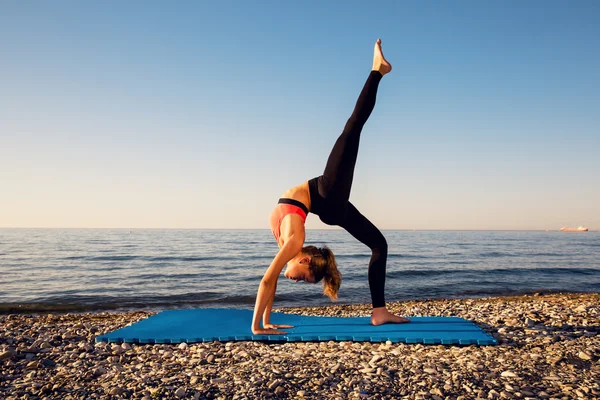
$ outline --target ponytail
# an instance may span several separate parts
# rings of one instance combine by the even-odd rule
[[[311,260],[309,265],[309,269],[315,278],[315,282],[323,281],[323,293],[333,301],[337,300],[338,296],[338,292],[341,284],[342,276],[338,269],[334,254],[327,246],[320,248],[313,246],[307,246],[302,249],[302,254],[310,256]]]

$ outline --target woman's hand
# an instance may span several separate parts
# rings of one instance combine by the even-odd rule
[[[270,335],[287,334],[287,332],[282,331],[275,329],[257,328],[259,329],[252,329],[252,333],[255,335]]]
[[[273,324],[269,323],[265,324],[263,322],[263,327],[266,329],[290,329],[295,327],[290,325]]]

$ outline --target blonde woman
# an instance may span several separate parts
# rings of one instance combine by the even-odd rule
[[[251,327],[253,334],[286,334],[279,329],[293,328],[286,325],[275,325],[270,323],[270,315],[280,273],[287,264],[284,276],[289,279],[311,283],[323,282],[324,294],[336,301],[342,278],[331,250],[327,247],[319,248],[312,246],[303,247],[305,240],[305,223],[308,212],[318,215],[323,223],[342,227],[358,240],[368,246],[373,252],[369,263],[368,278],[373,308],[370,322],[374,325],[389,323],[404,323],[410,321],[390,313],[386,307],[384,297],[387,251],[387,243],[382,233],[349,202],[354,170],[358,153],[361,132],[375,105],[377,90],[382,77],[391,71],[392,66],[383,56],[380,39],[375,43],[373,67],[360,94],[353,112],[333,147],[323,174],[284,192],[270,217],[271,229],[279,247],[279,251],[262,278],[258,290]],[[262,318],[263,326],[259,326]]]

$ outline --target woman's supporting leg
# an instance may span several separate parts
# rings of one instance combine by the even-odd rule
[[[385,298],[384,294],[387,256],[387,242],[381,232],[349,202],[347,204],[347,213],[341,226],[347,230],[350,234],[370,248],[372,252],[372,254],[369,264],[368,277],[373,307],[371,322],[374,325],[379,325],[387,323],[403,323],[410,322],[409,320],[393,314],[388,311],[385,305]]]
[[[372,252],[371,258],[369,263],[368,278],[372,301],[373,308],[385,307],[385,298],[384,293],[386,273],[386,264],[388,251],[387,242],[380,230],[357,210],[355,206],[348,202],[348,209],[344,221],[340,226],[346,230],[355,238],[370,248]]]
[[[367,80],[359,96],[352,114],[348,120],[342,133],[337,139],[329,156],[323,175],[319,179],[319,193],[323,198],[339,203],[348,201],[350,194],[353,178],[354,170],[357,158],[361,131],[375,106],[377,90],[382,74],[377,71],[371,71]]]

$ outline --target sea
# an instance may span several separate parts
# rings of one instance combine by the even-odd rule
[[[270,230],[50,229],[0,228],[0,313],[92,312],[107,311],[157,311],[167,309],[216,307],[253,308],[260,280],[277,252],[277,246]],[[600,292],[600,232],[569,233],[556,231],[429,231],[389,230],[383,232],[388,242],[386,301],[456,298],[476,298],[539,293]],[[329,246],[335,254],[343,279],[337,304],[369,304],[368,265],[371,251],[343,230],[307,230],[306,244]],[[281,274],[273,307],[323,306],[333,304],[322,292],[322,285],[289,281]]]

